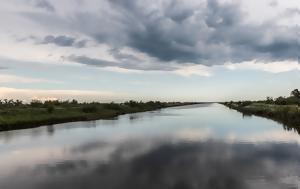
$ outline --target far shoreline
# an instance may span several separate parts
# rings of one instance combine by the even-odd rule
[[[190,105],[203,104],[199,102],[166,102],[152,101],[144,103],[142,102],[131,101],[123,103],[82,103],[62,102],[56,101],[54,102],[49,101],[43,102],[32,103],[28,105],[21,104],[17,106],[8,106],[4,108],[0,108],[0,132],[28,129],[58,124],[77,122],[85,121],[104,120],[108,120],[116,118],[121,115],[143,112],[152,111],[166,108]]]
[[[223,103],[219,103],[229,108],[237,111],[246,116],[252,116],[252,115],[256,116],[261,117],[275,121],[281,124],[288,130],[293,130],[291,129],[297,130],[298,133],[300,133],[300,108],[296,105],[271,105],[264,103],[260,103],[254,102],[250,104],[246,105],[243,105],[237,102],[227,102]]]

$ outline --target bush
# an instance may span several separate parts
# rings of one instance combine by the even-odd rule
[[[48,106],[47,109],[48,114],[49,113],[53,113],[55,109],[54,106]]]
[[[43,106],[43,102],[42,102],[39,100],[32,100],[30,104],[32,108],[33,107],[42,107]]]
[[[98,108],[96,106],[92,105],[88,106],[86,106],[82,108],[82,112],[87,113],[94,113],[98,111]]]
[[[139,106],[139,103],[136,101],[131,100],[126,102],[123,104],[127,105],[131,107],[135,107]]]
[[[241,106],[247,106],[252,104],[252,102],[250,101],[243,101],[241,104]]]
[[[281,97],[276,98],[275,103],[275,104],[280,105],[286,105],[287,103],[287,102],[286,98],[279,96]]]
[[[266,102],[268,104],[273,104],[274,102],[273,98],[271,97],[267,97]]]
[[[110,109],[113,110],[121,110],[121,105],[120,105],[112,102],[108,104],[104,104],[104,108]]]

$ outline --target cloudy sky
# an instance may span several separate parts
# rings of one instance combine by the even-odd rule
[[[0,2],[0,98],[11,98],[27,100],[34,99],[70,99],[74,98],[84,101],[121,101],[130,99],[145,100],[219,101],[245,99],[262,99],[268,96],[287,96],[290,90],[300,87],[300,66],[299,62],[300,42],[300,0],[132,0],[10,0]]]

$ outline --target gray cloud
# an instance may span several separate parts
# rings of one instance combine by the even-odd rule
[[[58,36],[48,35],[44,37],[44,39],[39,43],[44,44],[54,44],[58,46],[68,47],[72,46],[78,48],[82,48],[86,46],[87,41],[85,40],[76,41],[76,39],[72,37],[64,36]]]
[[[45,23],[48,19],[48,28],[59,26],[66,30],[74,30],[90,37],[100,44],[105,44],[112,48],[120,49],[128,47],[144,53],[163,62],[167,62],[172,61],[180,63],[192,63],[209,65],[222,64],[227,61],[236,62],[255,60],[273,61],[290,60],[297,60],[299,52],[298,34],[299,28],[295,26],[288,27],[277,24],[276,20],[257,24],[246,22],[247,15],[242,10],[239,4],[233,2],[221,3],[217,0],[210,0],[205,4],[185,3],[181,1],[169,0],[159,4],[159,1],[123,0],[110,0],[97,3],[100,7],[98,12],[89,12],[75,11],[71,19],[57,15],[53,16],[36,14],[31,13],[26,15],[30,18],[40,23]],[[63,37],[49,37],[46,41],[62,46],[74,46],[74,39]],[[135,59],[128,58],[126,64],[122,58],[118,61],[130,68],[129,61],[139,64]]]
[[[195,7],[189,10],[190,14],[183,14],[187,9],[180,9],[179,2],[175,1],[169,1],[172,6],[168,5],[160,10],[149,10],[138,1],[128,1],[112,0],[111,2],[118,11],[122,12],[122,16],[126,16],[124,23],[132,28],[127,28],[127,45],[140,51],[164,61],[192,62],[196,63],[207,64],[223,63],[227,61],[237,62],[258,59],[273,61],[290,59],[295,60],[297,57],[299,45],[297,42],[297,28],[289,28],[277,26],[275,23],[264,23],[257,25],[244,23],[245,14],[241,10],[239,4],[232,3],[222,4],[215,0],[208,1],[206,7]],[[184,15],[180,21],[181,22],[174,21],[175,14]],[[266,41],[266,36],[271,34],[271,39]],[[197,10],[200,13],[194,14]],[[174,10],[174,6],[179,7]],[[192,22],[192,20],[197,20],[197,22]]]
[[[81,41],[77,41],[72,45],[77,48],[81,48],[86,47],[88,41],[86,40],[79,40]]]
[[[102,60],[103,59],[90,58],[86,56],[80,56],[72,55],[64,58],[69,61],[75,62],[86,65],[100,67],[115,67],[133,70],[154,71],[173,71],[179,69],[173,65],[169,64],[153,63],[144,63],[138,60],[137,58],[130,55],[120,53],[116,55],[113,56],[119,57],[119,61],[117,62]]]
[[[270,2],[269,5],[273,7],[279,6],[278,5],[278,4],[277,0],[274,0]]]
[[[57,37],[50,35],[49,35],[45,37],[42,43],[46,43],[45,44],[51,43],[55,44],[59,46],[72,46],[75,41],[75,39],[70,37],[64,36],[57,36]]]
[[[181,4],[179,0],[174,0],[168,4],[168,10],[169,11],[165,12],[165,16],[171,18],[173,21],[177,22],[181,22],[187,19],[193,15],[194,13],[194,9],[191,7],[185,7]]]
[[[286,9],[285,14],[287,16],[293,16],[300,15],[300,9],[296,8],[288,8],[290,9]]]
[[[55,8],[54,7],[49,1],[45,0],[35,0],[35,6],[39,7],[40,8],[44,9],[51,12],[55,12]]]
[[[88,65],[100,67],[112,67],[113,65],[117,65],[118,63],[110,61],[103,60],[99,59],[91,58],[84,56],[80,56],[72,55],[68,57],[66,57],[67,60],[83,64]]]

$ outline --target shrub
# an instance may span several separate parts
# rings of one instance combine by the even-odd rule
[[[52,107],[51,105],[47,107],[47,112],[49,113],[53,113],[55,109],[53,105]]]
[[[124,103],[124,104],[129,106],[132,107],[136,107],[140,104],[136,101],[131,100]]]
[[[94,113],[98,111],[98,108],[97,107],[93,105],[88,105],[90,106],[86,106],[82,108],[82,112],[87,113]]]
[[[275,104],[280,105],[286,105],[287,103],[287,102],[286,98],[279,96],[281,97],[276,98],[275,103]]]
[[[104,104],[104,108],[110,109],[113,110],[121,110],[121,106],[118,104],[112,102],[108,104]]]
[[[30,104],[32,108],[33,107],[42,107],[43,106],[43,102],[42,102],[39,100],[32,100]]]
[[[243,101],[241,104],[241,106],[247,106],[252,104],[252,102],[250,101]]]

